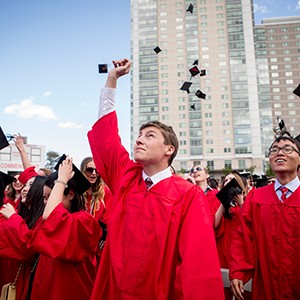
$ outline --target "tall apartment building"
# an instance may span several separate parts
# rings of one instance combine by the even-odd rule
[[[283,119],[287,128],[294,137],[300,134],[300,98],[292,92],[297,87],[300,82],[300,16],[294,17],[285,17],[264,19],[261,24],[255,26],[257,62],[257,66],[260,79],[259,84],[261,104],[264,105],[264,110],[266,114],[271,114],[274,121],[279,117]],[[270,108],[269,113],[265,108]]]
[[[176,170],[183,169],[187,170],[195,163],[202,163],[218,176],[226,167],[241,170],[255,167],[255,173],[263,173],[265,165],[264,135],[272,137],[272,116],[267,105],[268,112],[264,112],[265,107],[259,101],[259,92],[264,95],[263,85],[259,85],[261,79],[257,75],[254,39],[254,22],[252,0],[131,0],[131,22],[132,58],[133,64],[131,82],[131,139],[136,139],[141,124],[150,120],[159,120],[174,127],[179,139],[180,147],[174,166]],[[206,70],[206,76],[196,76],[192,78],[189,70],[197,59],[199,68]],[[185,81],[191,81],[190,93],[179,89]],[[206,95],[206,99],[200,99],[194,94],[198,88]],[[158,45],[162,51],[157,54],[152,50]],[[193,12],[187,11],[189,4],[193,4]],[[261,115],[266,125],[261,123]]]

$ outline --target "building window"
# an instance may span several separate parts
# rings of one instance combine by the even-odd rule
[[[232,168],[232,161],[230,160],[225,160],[224,163],[224,168]]]

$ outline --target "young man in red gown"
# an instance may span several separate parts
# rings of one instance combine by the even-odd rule
[[[200,188],[173,174],[170,167],[178,149],[178,140],[172,128],[159,122],[150,122],[141,126],[139,135],[134,145],[134,160],[130,159],[128,153],[121,143],[118,133],[118,126],[114,103],[114,98],[117,79],[130,72],[130,62],[126,59],[113,62],[115,68],[109,72],[106,84],[100,97],[99,118],[88,135],[93,157],[99,174],[107,184],[114,196],[113,210],[108,225],[108,236],[92,295],[92,300],[101,299],[152,299],[198,299],[223,299],[223,288],[210,214],[206,198]],[[151,178],[149,186],[146,179]]]
[[[276,176],[275,183],[253,190],[246,199],[242,214],[241,224],[233,241],[231,247],[232,258],[229,264],[231,284],[236,299],[243,299],[244,284],[253,277],[252,291],[253,299],[276,300],[283,299],[288,300],[299,299],[300,291],[299,277],[300,263],[300,182],[297,176],[297,169],[300,164],[300,146],[298,142],[288,136],[283,135],[274,140],[269,150],[270,165]]]

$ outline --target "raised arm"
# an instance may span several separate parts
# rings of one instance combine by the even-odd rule
[[[112,61],[114,65],[114,69],[110,70],[109,72],[105,86],[105,87],[110,88],[116,88],[118,78],[124,75],[129,73],[131,64],[129,60],[127,59],[123,59],[121,60],[116,60]]]
[[[24,147],[24,141],[22,136],[19,133],[14,135],[14,141],[17,148],[19,152],[23,166],[24,170],[31,166],[31,164],[28,156]]]
[[[44,210],[43,217],[44,220],[46,220],[54,209],[63,201],[64,195],[64,191],[66,187],[67,183],[74,175],[74,171],[72,171],[72,159],[71,159],[67,157],[62,163],[59,167],[58,174],[58,178],[55,182],[55,184],[52,190]]]

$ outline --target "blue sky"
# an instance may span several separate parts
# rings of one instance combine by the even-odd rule
[[[0,6],[0,125],[5,133],[18,133],[28,137],[28,144],[46,145],[46,151],[55,151],[61,154],[65,153],[71,155],[77,167],[84,157],[90,155],[90,150],[86,134],[97,118],[98,100],[101,88],[105,84],[106,75],[99,75],[97,67],[99,63],[108,63],[110,68],[112,59],[130,58],[130,0],[97,0],[84,0],[44,1],[30,0],[26,1],[2,0]],[[260,23],[262,18],[283,16],[300,15],[300,1],[290,0],[262,0],[254,2],[256,24]],[[121,137],[125,146],[129,149],[130,143],[130,76],[128,75],[119,80],[117,94],[117,108],[119,119]]]

